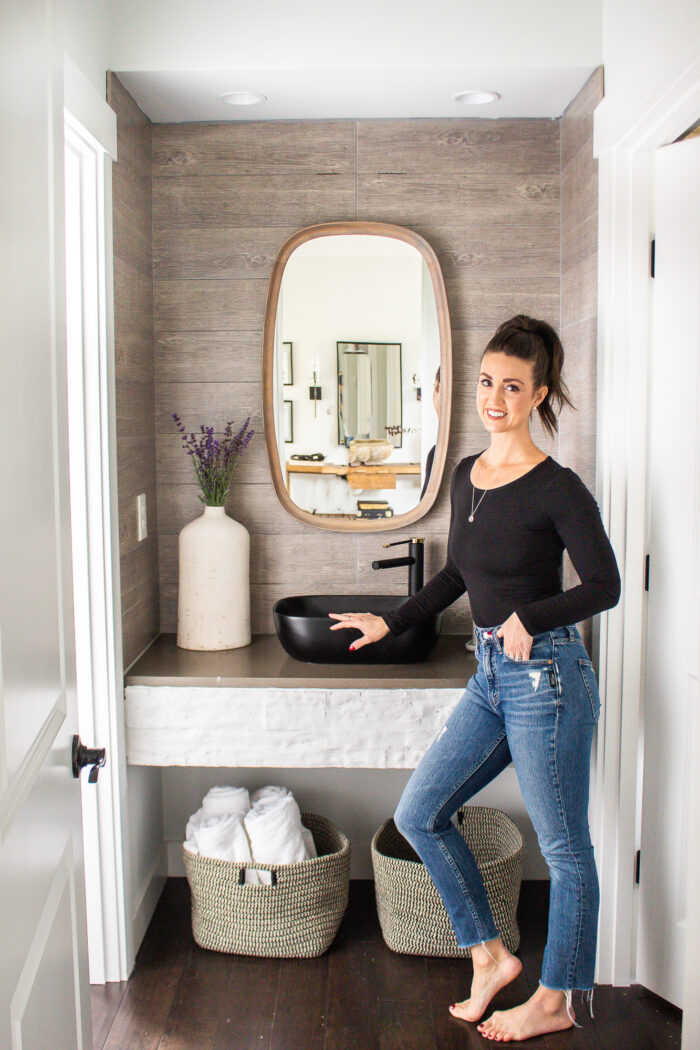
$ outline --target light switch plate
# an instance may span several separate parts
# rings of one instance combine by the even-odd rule
[[[137,538],[139,542],[143,540],[147,537],[147,514],[146,493],[137,495]]]

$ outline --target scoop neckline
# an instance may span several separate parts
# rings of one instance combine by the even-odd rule
[[[486,449],[475,455],[468,472],[468,479],[472,489],[485,492],[496,491],[510,487],[530,476],[533,472],[546,463],[553,459],[549,454],[543,459],[523,474],[509,482],[487,489],[481,489],[474,485],[471,479],[471,472],[476,461],[483,453]]]

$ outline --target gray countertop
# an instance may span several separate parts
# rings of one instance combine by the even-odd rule
[[[166,633],[159,636],[125,674],[125,685],[275,688],[279,687],[391,689],[422,688],[462,688],[477,668],[474,654],[464,648],[465,636],[442,635],[429,659],[420,663],[397,665],[337,665],[304,663],[287,656],[276,635],[265,634],[253,635],[251,645],[242,648],[212,652],[197,652],[178,648],[175,635]]]

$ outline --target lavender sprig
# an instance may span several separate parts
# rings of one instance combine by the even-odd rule
[[[214,428],[200,425],[200,434],[188,433],[178,413],[171,413],[180,433],[184,449],[191,458],[201,493],[199,498],[206,506],[223,506],[227,500],[234,472],[240,457],[246,449],[254,433],[249,427],[250,415],[234,435],[232,421],[227,422],[221,439],[214,438]]]

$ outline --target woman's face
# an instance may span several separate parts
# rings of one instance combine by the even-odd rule
[[[528,428],[530,413],[546,396],[547,386],[534,390],[533,363],[499,352],[487,352],[482,359],[476,401],[480,418],[487,431],[491,433],[511,432],[522,427]]]

